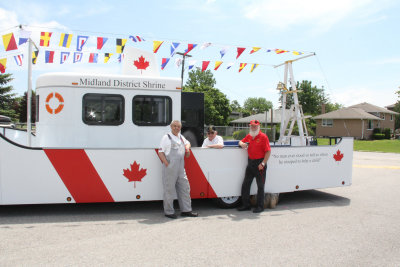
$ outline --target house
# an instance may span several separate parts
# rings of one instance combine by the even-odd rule
[[[379,128],[381,129],[390,128],[392,133],[394,132],[395,122],[395,118],[396,112],[367,103],[366,102],[344,108],[324,114],[313,117],[316,121],[316,136],[349,136],[354,137],[357,139],[370,139],[373,133],[373,128]]]

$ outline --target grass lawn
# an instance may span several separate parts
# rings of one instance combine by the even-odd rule
[[[354,151],[361,151],[378,152],[399,153],[400,153],[400,140],[376,140],[372,141],[360,140],[354,140]],[[329,139],[323,138],[318,138],[318,145],[329,145]]]

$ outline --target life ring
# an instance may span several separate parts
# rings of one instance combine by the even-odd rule
[[[64,100],[62,96],[58,93],[57,92],[53,92],[49,94],[46,99],[46,105],[45,103],[46,109],[50,114],[58,114],[63,109],[64,105]],[[51,108],[49,104],[49,102],[53,97],[57,98],[59,103],[58,106],[54,109]]]

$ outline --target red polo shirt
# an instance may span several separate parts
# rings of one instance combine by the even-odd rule
[[[264,158],[266,152],[271,150],[269,142],[267,135],[260,131],[258,135],[253,139],[251,135],[249,134],[244,138],[241,141],[245,143],[249,143],[248,150],[248,157],[251,159],[259,159]]]

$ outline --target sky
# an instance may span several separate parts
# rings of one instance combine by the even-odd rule
[[[193,57],[185,61],[196,60],[199,67],[202,61],[210,61],[209,67],[216,80],[216,87],[226,95],[230,101],[237,100],[242,106],[247,97],[263,97],[272,102],[275,108],[279,107],[278,82],[283,82],[284,68],[273,66],[314,52],[316,55],[293,62],[293,74],[296,81],[308,80],[319,89],[323,87],[331,102],[346,106],[366,102],[383,107],[393,104],[399,99],[395,92],[400,90],[400,51],[399,47],[400,3],[395,0],[339,0],[331,1],[309,0],[249,0],[235,1],[221,0],[119,1],[89,0],[85,1],[27,1],[17,0],[0,2],[0,36],[10,33],[19,34],[18,25],[32,32],[32,37],[38,45],[41,31],[54,32],[49,47],[60,53],[58,45],[61,32],[89,36],[84,52],[96,52],[96,37],[106,37],[110,39],[102,51],[115,52],[115,38],[127,38],[131,35],[143,37],[146,41],[135,43],[128,39],[126,46],[132,46],[148,51],[153,51],[153,41],[165,41],[156,54],[159,65],[163,58],[171,58],[164,70],[159,69],[162,77],[180,77],[182,69],[174,64],[178,56],[170,57],[171,42],[180,42],[177,51],[183,52],[190,43],[199,45],[189,53]],[[59,64],[59,54],[51,65],[44,63],[44,52],[40,52],[38,63],[32,67],[33,89],[38,75],[49,72],[70,72],[112,74],[122,73],[116,54],[105,64],[100,56],[98,64],[88,63],[84,56],[81,63],[72,64],[72,56],[65,64]],[[6,52],[1,41],[0,48],[0,58],[7,58],[6,72],[12,74],[14,79],[11,83],[19,96],[27,90],[27,45],[20,45],[18,51]],[[17,54],[25,54],[22,66],[18,66],[12,57]],[[222,67],[214,71],[214,61],[223,61]],[[237,47],[247,48],[237,60]],[[276,54],[273,49],[282,49],[291,52]],[[239,73],[239,63],[249,64]],[[77,41],[73,40],[70,51],[75,51]],[[202,43],[212,43],[208,48],[200,49]],[[250,64],[259,64],[254,71],[250,72]],[[262,47],[259,51],[249,54],[253,47]],[[227,53],[221,58],[220,52],[223,48]],[[230,62],[235,63],[230,69],[225,69]],[[184,76],[184,84],[188,76],[187,67]],[[302,52],[304,55],[294,55],[293,51]],[[40,46],[41,51],[47,50]]]

